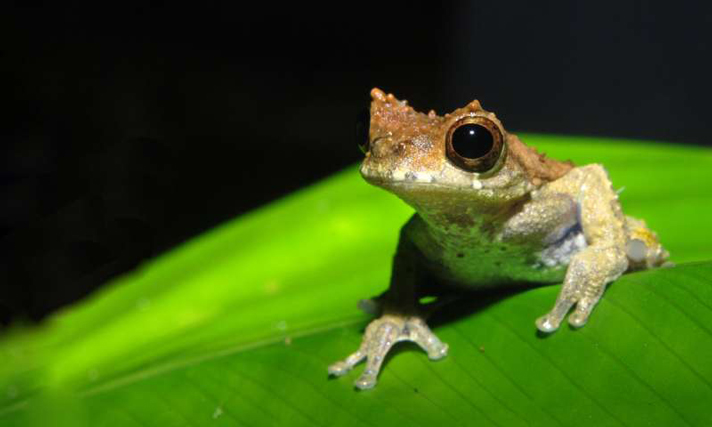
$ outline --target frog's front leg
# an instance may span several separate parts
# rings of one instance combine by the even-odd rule
[[[418,301],[418,277],[415,249],[403,232],[394,261],[390,289],[377,299],[382,313],[381,317],[372,321],[367,327],[359,349],[345,359],[328,366],[329,375],[340,376],[345,374],[361,361],[366,360],[365,370],[354,384],[359,390],[373,388],[376,384],[379,371],[386,355],[396,342],[409,341],[416,343],[426,352],[431,360],[441,359],[447,355],[448,346],[440,341],[431,331],[425,321],[424,311]]]
[[[626,246],[625,222],[616,194],[606,173],[602,166],[594,164],[572,170],[562,178],[549,184],[547,190],[570,195],[578,203],[581,227],[588,246],[572,257],[567,269],[562,289],[552,310],[537,320],[535,325],[543,332],[551,332],[555,331],[571,308],[575,305],[575,310],[569,318],[569,323],[575,327],[582,327],[605,290],[606,285],[624,273],[628,267],[628,261],[625,250]]]

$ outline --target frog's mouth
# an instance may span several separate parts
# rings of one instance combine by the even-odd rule
[[[395,169],[383,169],[370,167],[364,163],[360,168],[360,172],[363,178],[371,184],[383,187],[397,185],[432,184],[437,182],[436,177],[431,174],[408,171],[404,171]]]
[[[419,187],[429,187],[435,189],[448,189],[452,190],[473,189],[478,190],[483,187],[482,182],[475,178],[470,177],[454,182],[453,177],[442,179],[442,174],[388,169],[379,169],[363,164],[360,169],[360,173],[365,180],[371,184],[380,187],[388,189],[405,189]]]

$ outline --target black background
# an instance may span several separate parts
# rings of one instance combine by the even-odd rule
[[[511,2],[405,3],[253,4],[232,2],[219,6],[169,6],[146,2],[141,6],[72,3],[9,7],[2,13],[1,70],[0,257],[0,320],[38,319],[60,306],[82,297],[110,278],[218,224],[350,165],[361,158],[353,139],[354,117],[367,104],[370,87],[377,86],[408,100],[418,109],[446,112],[477,98],[512,130],[654,139],[679,143],[710,144],[712,6],[707,2],[601,2]]]

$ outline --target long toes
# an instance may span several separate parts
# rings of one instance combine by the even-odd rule
[[[569,323],[572,327],[579,328],[585,325],[587,321],[589,315],[585,315],[578,312],[574,312],[568,319]]]
[[[437,360],[446,356],[448,351],[448,345],[444,343],[434,334],[432,332],[424,321],[419,318],[413,318],[406,325],[408,340],[414,342],[422,348],[428,355],[431,360]]]
[[[550,314],[548,314],[541,317],[536,320],[536,325],[538,330],[545,333],[550,333],[555,331],[560,327],[561,319],[555,317]]]
[[[341,376],[345,374],[351,370],[352,366],[349,366],[345,361],[340,361],[333,364],[328,367],[328,374],[332,376]]]
[[[355,383],[355,387],[362,390],[373,388],[377,383],[378,375],[386,356],[394,344],[401,341],[412,341],[416,343],[426,351],[430,359],[435,360],[445,357],[448,351],[448,346],[437,338],[430,330],[422,318],[418,317],[408,317],[397,315],[385,315],[380,318],[371,322],[367,327],[359,350],[342,361],[332,364],[328,369],[329,374],[333,376],[343,376],[357,364],[365,359],[366,365],[364,372]]]
[[[564,318],[575,302],[575,298],[563,298],[559,297],[556,302],[552,310],[547,314],[536,320],[536,326],[541,332],[548,333],[556,331],[559,327]]]
[[[570,315],[568,320],[570,325],[574,327],[579,328],[585,325],[594,307],[595,303],[585,300],[583,300],[578,303],[576,308],[574,312]]]
[[[448,344],[444,343],[440,343],[440,345],[439,345],[428,352],[428,358],[431,360],[438,360],[443,358],[447,356],[449,348]]]
[[[336,362],[328,367],[328,374],[332,376],[341,376],[345,374],[352,369],[355,365],[359,363],[366,358],[366,353],[362,342],[361,348],[357,351],[351,354],[345,359],[341,361]]]
[[[360,390],[364,390],[373,388],[377,383],[378,370],[366,369],[360,377],[355,381],[354,386]]]

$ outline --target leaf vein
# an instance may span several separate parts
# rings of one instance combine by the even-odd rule
[[[556,364],[544,353],[540,351],[523,337],[513,328],[490,311],[490,316],[516,336],[520,341],[524,343],[540,355],[540,357],[548,363],[564,377],[573,387],[577,389],[607,415],[621,425],[626,425],[625,423],[613,414],[602,404],[597,400],[588,392],[578,384],[561,368]]]
[[[521,393],[533,404],[538,407],[538,406],[530,395],[495,363],[486,353],[482,353],[482,355],[498,372],[501,375],[515,388]],[[476,345],[472,342],[468,336],[457,327],[453,325],[452,329],[458,334],[472,347],[473,351],[479,351]],[[494,394],[490,393],[492,396],[513,413],[530,425],[529,421],[520,416],[504,402],[501,398],[497,398]],[[563,426],[563,423],[542,407],[542,411],[551,417],[558,425]],[[474,376],[470,373],[466,371],[467,375],[474,379]]]

